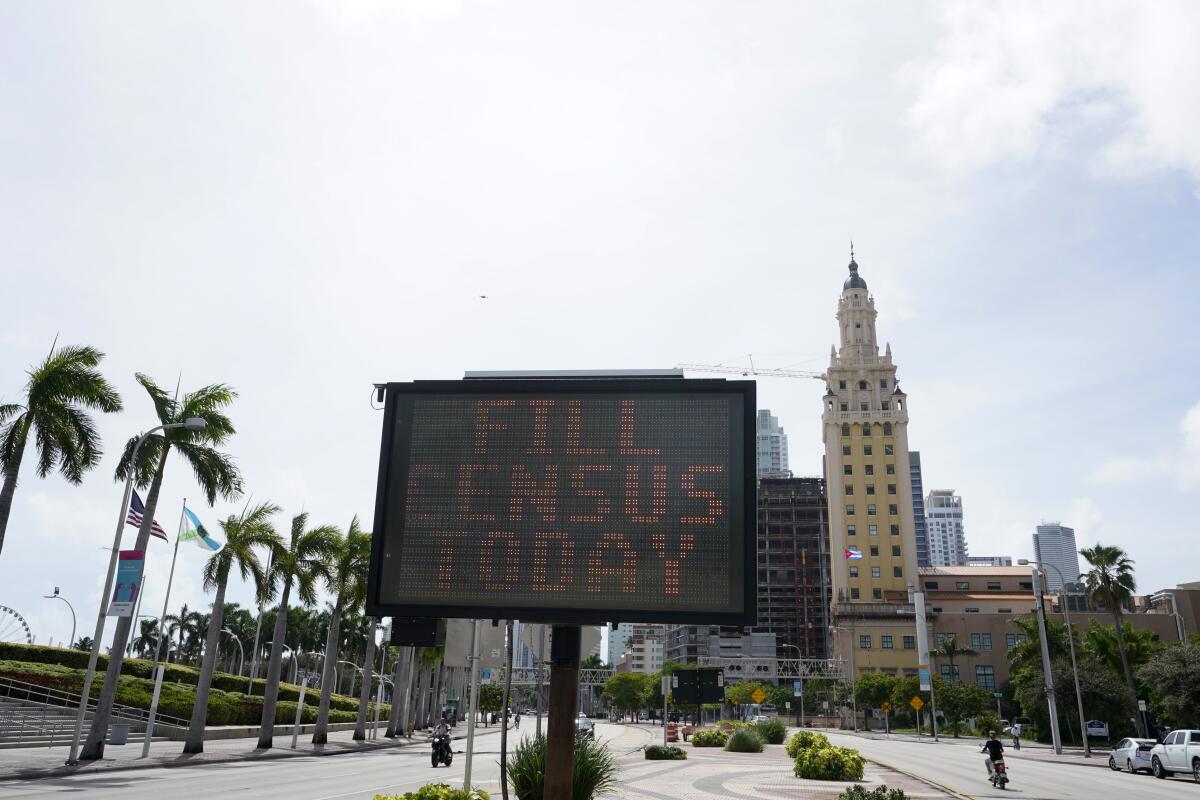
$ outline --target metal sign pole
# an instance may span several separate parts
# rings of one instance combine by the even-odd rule
[[[557,626],[553,627],[552,640],[549,714],[547,728],[544,800],[571,800],[573,784],[576,704],[578,695],[581,636],[581,626]]]
[[[307,675],[305,675],[301,684],[297,706],[295,721],[293,729],[291,746],[292,750],[297,748],[298,737],[302,720],[302,714],[308,681]]]

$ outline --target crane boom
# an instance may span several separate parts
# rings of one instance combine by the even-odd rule
[[[825,381],[828,377],[822,372],[805,371],[771,368],[742,367],[732,366],[696,364],[677,364],[675,368],[689,371],[748,376],[794,378],[805,378]]]

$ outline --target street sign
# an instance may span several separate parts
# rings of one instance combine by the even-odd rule
[[[112,595],[107,612],[107,616],[132,617],[136,605],[143,573],[144,551],[138,550],[124,550],[119,553],[118,566]]]
[[[754,381],[616,378],[434,381],[387,384],[367,609],[373,615],[593,623],[612,621],[752,625],[756,620],[756,575],[755,390]]]
[[[892,710],[892,706],[889,701],[885,701],[881,704],[880,708],[885,714],[890,712]]]
[[[791,702],[789,701],[785,701],[785,709],[790,710],[791,708]]]
[[[1138,699],[1138,707],[1139,711],[1144,712],[1148,710],[1147,701],[1143,699]]]
[[[761,688],[756,688],[751,696],[755,703],[759,704],[763,703],[767,696]]]
[[[922,691],[931,691],[931,683],[930,670],[928,664],[918,665],[919,679],[919,689]]]
[[[910,705],[915,711],[919,711],[924,705],[924,701],[918,696],[914,696],[910,701]]]
[[[793,683],[793,696],[799,697],[803,695],[803,680],[794,680]]]
[[[1003,693],[1001,692],[994,692],[993,694],[994,698],[998,700],[1003,699]]]

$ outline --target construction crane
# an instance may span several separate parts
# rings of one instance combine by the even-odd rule
[[[751,354],[749,367],[722,365],[693,364],[687,363],[676,365],[676,369],[688,371],[763,377],[802,378],[826,381],[828,376],[823,372],[806,371],[776,368],[756,368]]]

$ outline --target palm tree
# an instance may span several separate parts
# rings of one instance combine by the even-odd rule
[[[139,635],[134,639],[133,644],[134,653],[141,659],[153,654],[159,636],[158,621],[154,619],[142,619],[139,624]]]
[[[52,350],[44,361],[28,370],[24,404],[0,404],[0,464],[3,468],[3,486],[0,490],[0,551],[3,544],[25,449],[32,431],[37,453],[37,475],[43,479],[56,469],[71,483],[80,484],[84,473],[96,465],[102,453],[99,435],[86,408],[109,413],[121,410],[122,402],[118,393],[101,375],[96,368],[105,355],[93,347],[70,346]]]
[[[293,518],[290,542],[281,542],[272,548],[272,561],[268,577],[269,588],[273,590],[277,581],[282,585],[268,665],[258,748],[263,749],[272,747],[280,678],[282,651],[287,630],[288,605],[293,586],[302,603],[310,606],[316,602],[317,585],[321,582],[329,584],[331,577],[331,563],[338,549],[339,533],[336,527],[328,525],[306,530],[308,513],[302,513]]]
[[[352,737],[354,741],[363,741],[366,737],[366,723],[368,708],[370,701],[373,678],[373,662],[375,654],[375,634],[377,618],[369,617],[366,635],[362,683],[359,695],[359,706],[355,729]]]
[[[222,549],[212,555],[203,568],[203,583],[206,591],[215,589],[213,611],[209,621],[202,665],[196,688],[195,703],[185,742],[184,754],[203,753],[208,701],[212,679],[220,649],[219,642],[224,619],[225,595],[230,572],[235,566],[243,581],[252,580],[258,600],[266,602],[269,586],[264,568],[255,552],[256,547],[275,549],[282,546],[282,540],[271,524],[270,517],[280,512],[280,507],[270,503],[262,503],[238,517],[230,516],[220,523],[226,540]]]
[[[1130,600],[1137,588],[1133,573],[1133,562],[1120,547],[1097,544],[1093,547],[1079,551],[1093,568],[1078,578],[1084,584],[1091,600],[1106,607],[1114,619],[1116,640],[1121,664],[1133,707],[1137,708],[1137,695],[1124,640],[1122,615],[1124,604]],[[1144,721],[1140,714],[1135,717],[1140,736],[1146,736]]]
[[[958,672],[954,660],[959,657],[976,657],[980,654],[975,650],[968,647],[959,647],[956,635],[949,635],[944,638],[932,652],[934,656],[947,659],[950,666],[950,682],[958,682]]]
[[[367,577],[371,548],[371,534],[360,529],[357,514],[351,522],[344,539],[339,538],[330,569],[330,590],[337,593],[330,617],[325,646],[325,656],[321,681],[321,695],[317,719],[312,740],[314,744],[325,744],[327,740],[329,710],[335,675],[336,664],[339,658],[340,626],[343,611],[348,608],[357,608],[365,601]]]
[[[168,457],[173,450],[183,456],[192,469],[198,484],[211,506],[218,496],[229,499],[241,494],[241,476],[231,457],[215,448],[224,444],[235,432],[232,422],[223,411],[236,398],[236,391],[223,384],[209,385],[176,399],[140,372],[136,378],[150,396],[158,419],[163,424],[176,424],[193,417],[205,419],[206,426],[197,430],[181,427],[158,432],[147,438],[138,453],[138,463],[131,463],[138,436],[129,440],[116,469],[116,480],[124,480],[132,473],[136,486],[148,488],[142,525],[139,530],[134,549],[146,551]],[[112,652],[87,739],[79,758],[94,761],[103,755],[105,738],[119,680],[123,654],[131,626],[131,617],[118,617],[115,627]]]
[[[184,663],[186,654],[194,650],[193,643],[199,633],[202,616],[199,612],[189,609],[185,602],[182,606],[179,614],[168,614],[164,616],[165,634],[168,638],[173,637],[178,633],[178,644],[175,651],[180,663]]]

